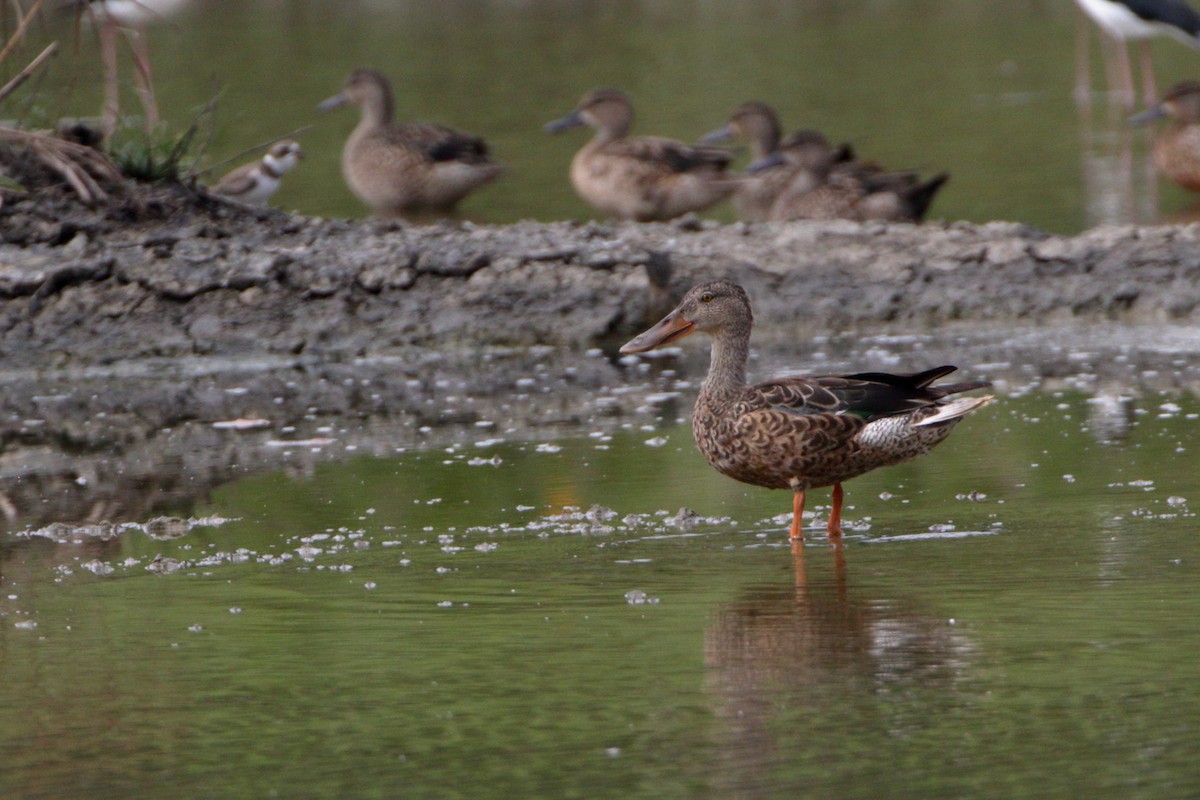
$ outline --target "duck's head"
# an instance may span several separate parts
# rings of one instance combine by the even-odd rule
[[[643,353],[676,341],[698,331],[716,335],[729,330],[748,331],[752,323],[752,315],[748,296],[741,286],[726,280],[715,280],[698,285],[688,292],[674,310],[653,327],[642,333],[620,348],[622,354]]]
[[[1192,124],[1200,122],[1200,81],[1189,80],[1178,83],[1171,87],[1158,103],[1146,110],[1130,118],[1129,122],[1133,124],[1142,124],[1164,117],[1168,117],[1178,122]]]
[[[752,173],[776,166],[783,165],[819,172],[826,171],[834,164],[853,157],[852,153],[847,154],[843,149],[835,148],[820,132],[813,130],[800,130],[783,139],[775,150],[765,157],[754,162],[747,166],[746,171]]]
[[[328,111],[349,104],[365,108],[376,108],[390,111],[392,103],[392,93],[390,83],[386,77],[379,71],[367,68],[356,68],[347,78],[340,93],[321,102],[317,107],[319,111]]]
[[[632,127],[633,117],[633,109],[628,96],[619,90],[602,88],[593,90],[587,93],[572,112],[566,116],[546,124],[544,130],[550,133],[557,133],[577,127],[585,125],[594,129],[604,131],[613,136],[625,136]]]
[[[263,159],[278,175],[289,171],[296,166],[299,160],[304,159],[304,154],[299,144],[293,140],[288,139],[275,142],[268,150]]]
[[[728,141],[734,139],[752,143],[756,149],[756,156],[761,157],[777,148],[781,135],[781,126],[777,115],[773,108],[762,102],[747,102],[737,107],[726,124],[702,137],[699,141],[706,144]]]

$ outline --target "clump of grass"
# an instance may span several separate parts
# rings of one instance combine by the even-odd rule
[[[153,132],[147,132],[136,126],[127,124],[119,126],[108,145],[108,154],[123,175],[129,178],[146,182],[179,181],[190,171],[190,167],[198,157],[194,151],[199,131],[198,121],[194,121],[182,134],[175,135],[160,128]]]

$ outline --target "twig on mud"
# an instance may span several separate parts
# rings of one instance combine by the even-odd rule
[[[63,178],[72,187],[82,202],[89,203],[108,198],[108,194],[100,185],[99,180],[107,181],[119,186],[124,186],[124,179],[113,163],[102,153],[91,147],[62,139],[43,132],[25,131],[0,125],[0,142],[9,142],[25,146],[40,161]]]
[[[281,136],[277,136],[250,147],[222,161],[209,166],[202,170],[190,173],[188,178],[198,178],[242,159],[248,155],[267,148],[271,145],[285,139],[297,138],[315,126],[305,125]]]
[[[17,8],[18,12],[18,24],[16,29],[13,34],[0,52],[0,63],[2,63],[16,45],[23,41],[24,34],[30,22],[41,7],[43,0],[36,0],[28,12],[21,18],[19,5]]]
[[[18,88],[35,73],[47,59],[56,52],[58,46],[57,42],[52,42],[19,73],[0,89],[0,102],[4,101]]]

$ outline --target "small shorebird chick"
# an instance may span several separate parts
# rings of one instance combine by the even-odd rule
[[[305,155],[297,142],[290,140],[281,140],[272,145],[260,160],[238,167],[221,178],[212,188],[213,192],[249,205],[264,205],[280,189],[282,176],[294,168]]]

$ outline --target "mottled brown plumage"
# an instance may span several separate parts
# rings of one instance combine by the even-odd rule
[[[1200,81],[1184,81],[1173,86],[1158,104],[1131,119],[1136,123],[1146,122],[1163,117],[1169,117],[1173,122],[1156,137],[1154,144],[1154,162],[1159,171],[1171,181],[1191,191],[1200,192]]]
[[[736,108],[725,125],[703,136],[699,141],[704,144],[736,140],[749,144],[752,161],[761,161],[771,155],[779,146],[782,130],[777,114],[771,106],[760,102],[746,102]],[[744,176],[733,196],[733,205],[740,219],[750,222],[766,221],[775,199],[788,185],[799,167],[781,161],[774,165]]]
[[[728,281],[714,281],[694,287],[663,320],[622,347],[622,353],[645,352],[698,331],[709,333],[713,340],[710,370],[696,400],[692,425],[696,444],[713,468],[736,480],[769,488],[791,488],[795,495],[792,537],[799,540],[805,490],[834,485],[834,508],[827,528],[832,539],[840,536],[841,483],[879,467],[902,463],[923,454],[943,440],[962,417],[990,402],[991,397],[945,399],[951,395],[987,386],[986,381],[935,386],[931,383],[955,370],[950,365],[912,374],[863,373],[841,376],[788,377],[748,386],[745,377],[753,315],[743,288]]]
[[[349,103],[360,107],[361,120],[348,138],[343,150],[342,171],[348,188],[377,214],[386,215],[449,211],[470,192],[494,179],[503,171],[503,167],[490,159],[487,146],[481,138],[444,126],[426,123],[397,123],[393,121],[394,101],[390,83],[379,71],[359,68],[350,74],[341,93],[321,103],[318,109],[327,110]]]
[[[747,170],[751,173],[776,170],[780,164],[791,165],[793,171],[786,187],[778,193],[766,217],[774,222],[801,219],[842,219],[916,222],[923,218],[936,193],[949,178],[945,172],[923,181],[912,172],[887,172],[872,162],[854,160],[847,146],[833,147],[818,132],[802,131],[784,140],[773,154],[752,164]]]
[[[641,221],[666,220],[711,206],[728,196],[737,187],[737,180],[724,172],[733,155],[723,149],[691,146],[668,138],[645,136],[629,137],[633,121],[632,105],[624,93],[610,89],[598,89],[587,93],[572,113],[545,126],[547,132],[556,133],[586,124],[597,132],[573,158],[570,173],[572,185],[579,196],[602,213],[620,218]]]

